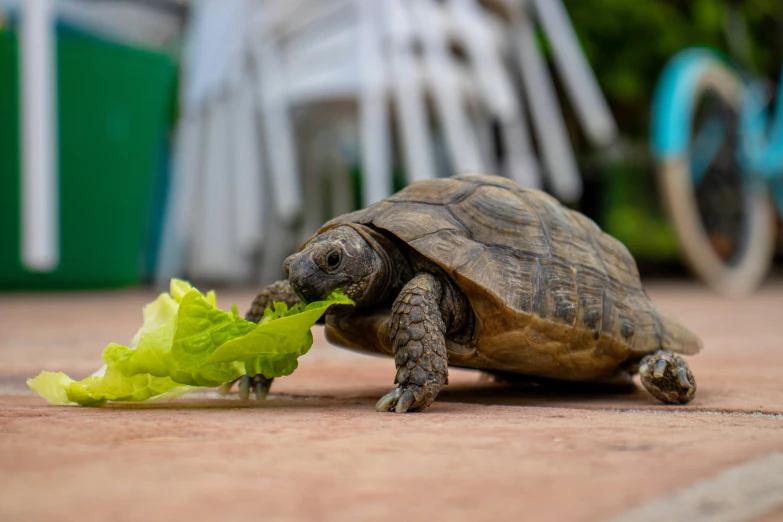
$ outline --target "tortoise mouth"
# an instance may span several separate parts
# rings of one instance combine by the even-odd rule
[[[321,298],[312,290],[302,286],[297,282],[292,281],[291,286],[294,291],[299,298],[306,303],[309,303],[321,300]]]
[[[302,252],[294,255],[287,258],[285,267],[287,271],[290,284],[293,290],[304,302],[308,303],[324,299],[328,293],[326,288],[323,288],[324,284],[322,272],[306,252]]]

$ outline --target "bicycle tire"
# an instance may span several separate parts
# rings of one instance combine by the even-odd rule
[[[661,161],[658,170],[658,178],[662,198],[678,238],[685,259],[691,270],[713,290],[723,295],[734,296],[746,295],[757,289],[769,271],[775,251],[775,212],[768,189],[762,181],[750,176],[743,176],[744,206],[747,213],[741,244],[729,263],[722,259],[714,249],[699,212],[689,153],[682,156]],[[730,69],[718,61],[705,67],[696,84],[691,110],[695,111],[699,99],[709,90],[739,113],[741,106],[743,85],[740,78]]]

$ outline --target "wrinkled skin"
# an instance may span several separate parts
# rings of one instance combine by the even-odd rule
[[[307,302],[322,300],[335,290],[343,288],[346,296],[355,301],[358,307],[370,306],[391,299],[403,283],[396,273],[407,271],[400,256],[395,256],[398,266],[394,266],[394,262],[388,250],[395,248],[383,236],[363,227],[341,226],[315,237],[303,250],[287,258],[284,262],[283,267],[293,290],[301,299]]]

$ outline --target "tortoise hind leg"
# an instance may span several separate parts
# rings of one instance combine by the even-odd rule
[[[696,389],[696,381],[686,362],[682,358],[667,350],[659,350],[646,356],[640,361],[639,372],[643,386],[655,397],[662,402],[670,404],[686,404],[693,399]]]

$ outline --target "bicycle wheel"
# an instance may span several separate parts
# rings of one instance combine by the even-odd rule
[[[738,136],[743,87],[740,78],[721,62],[715,60],[702,68],[691,95],[690,118],[689,145],[682,156],[661,160],[658,177],[665,204],[679,239],[685,259],[695,273],[713,289],[725,295],[742,295],[755,290],[768,272],[774,253],[775,234],[774,211],[767,188],[761,180],[742,170],[738,162]]]

